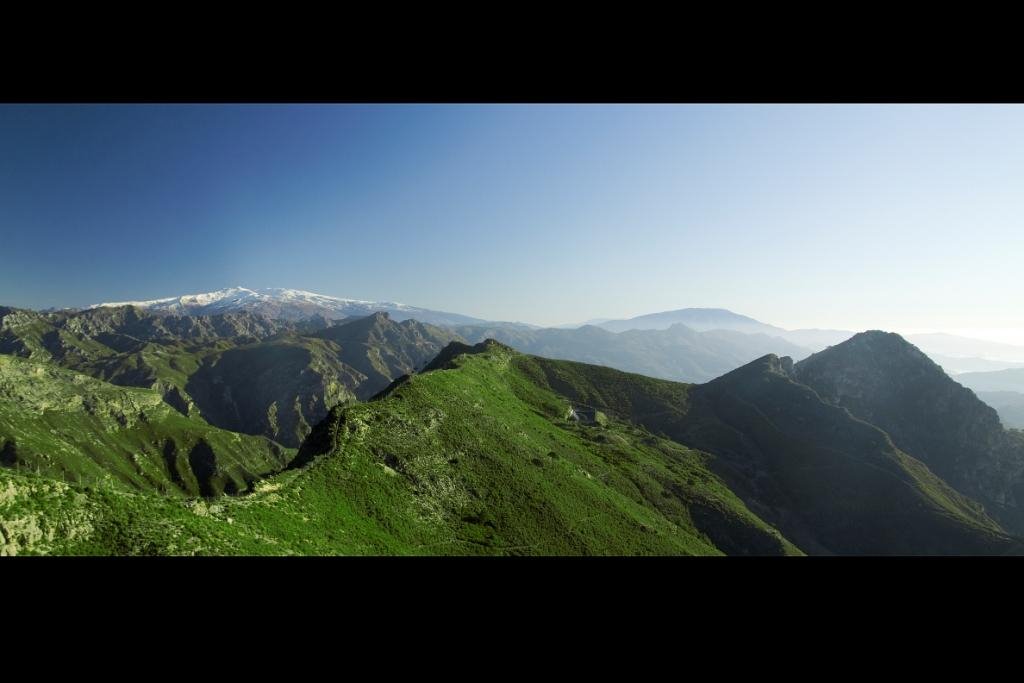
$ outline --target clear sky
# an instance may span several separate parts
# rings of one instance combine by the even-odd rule
[[[345,297],[396,301],[485,318],[554,324],[633,315],[685,307],[723,307],[782,327],[974,331],[996,340],[1024,342],[1024,106],[786,106],[622,105],[410,106],[290,105],[0,106],[0,303],[35,308],[154,298],[230,287],[286,287]]]

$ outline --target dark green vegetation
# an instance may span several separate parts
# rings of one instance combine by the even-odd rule
[[[926,553],[940,554],[1020,552],[1020,546],[983,512],[982,506],[953,489],[876,426],[858,419],[842,408],[829,403],[795,377],[792,365],[770,356],[692,391],[692,406],[683,440],[720,453],[723,472],[742,497],[757,501],[762,511],[809,552],[821,549],[842,554]]]
[[[7,471],[0,473],[0,507],[6,551],[78,553],[473,554],[795,554],[800,551],[745,506],[707,466],[710,457],[614,418],[605,426],[581,426],[566,419],[571,401],[538,383],[532,360],[492,342],[446,358],[441,369],[410,376],[377,400],[335,408],[310,436],[291,469],[257,484],[252,495],[186,502],[99,485],[90,489]]]
[[[825,399],[847,409],[855,416],[873,424],[887,432],[896,446],[926,464],[928,468],[958,490],[983,503],[990,514],[1015,533],[1024,533],[1024,448],[1018,436],[1004,429],[995,410],[981,401],[973,392],[949,378],[933,361],[898,335],[884,332],[868,332],[856,336],[846,342],[814,355],[796,365],[796,376]]]
[[[312,426],[323,419],[332,405],[372,396],[396,378],[422,366],[457,335],[413,320],[394,322],[383,312],[361,319],[334,321],[318,318],[299,322],[275,320],[245,312],[208,316],[161,316],[128,306],[71,313],[43,313],[0,308],[0,352],[51,362],[117,385],[151,388],[163,395],[167,403],[186,416],[200,416],[211,424],[228,430],[268,437],[287,447],[298,447]]]
[[[628,419],[678,442],[714,455],[708,464],[752,510],[807,552],[851,554],[936,554],[1017,552],[1021,547],[982,511],[982,507],[946,485],[917,460],[895,447],[883,431],[822,400],[814,391],[795,380],[790,359],[767,356],[707,384],[690,386],[575,363],[530,359],[549,384],[574,400],[581,400]]]
[[[117,488],[153,491],[173,495],[214,495],[247,490],[254,480],[283,468],[295,453],[264,438],[231,433],[212,427],[199,417],[185,417],[163,401],[155,390],[119,387],[48,364],[0,354],[0,457],[2,464],[17,471],[41,474],[65,481],[91,485],[102,482]]]

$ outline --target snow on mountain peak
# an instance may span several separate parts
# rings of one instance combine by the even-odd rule
[[[302,290],[282,288],[269,288],[251,289],[239,286],[208,292],[143,301],[106,302],[92,305],[87,308],[134,306],[160,313],[192,315],[215,314],[246,310],[280,318],[300,319],[315,315],[336,318],[363,316],[379,311],[389,312],[395,320],[414,318],[423,322],[446,324],[463,324],[481,322],[477,319],[459,315],[427,310],[395,302],[357,300],[324,295]]]
[[[185,295],[141,301],[106,302],[89,306],[91,308],[124,306],[128,305],[159,310],[175,310],[186,307],[192,307],[207,306],[229,300],[233,302],[240,302],[248,298],[259,298],[260,296],[257,292],[243,287],[233,287],[212,292]]]

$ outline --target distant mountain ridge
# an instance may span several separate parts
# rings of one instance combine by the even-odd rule
[[[686,308],[649,314],[621,320],[599,319],[592,324],[613,332],[654,329],[663,330],[680,323],[698,332],[721,330],[751,334],[761,334],[785,340],[797,346],[816,351],[844,341],[854,335],[854,331],[827,329],[803,329],[789,330],[762,322],[750,317],[719,308]]]
[[[811,349],[801,347],[775,336],[721,329],[697,331],[682,323],[675,323],[666,329],[633,329],[615,333],[601,326],[589,325],[573,329],[555,328],[534,329],[510,326],[481,325],[459,326],[452,329],[472,344],[490,338],[513,347],[519,351],[544,357],[590,363],[664,379],[691,382],[707,381],[768,353],[773,353],[801,358],[810,355]]]
[[[395,302],[346,299],[292,289],[251,289],[236,287],[211,292],[152,300],[96,304],[87,311],[147,311],[158,316],[141,321],[149,330],[133,330],[129,336],[141,339],[227,336],[225,330],[262,339],[281,331],[306,333],[379,312],[387,312],[393,321],[414,320],[451,329],[472,342],[490,336],[525,352],[555,358],[608,365],[623,370],[678,381],[702,382],[710,380],[766,353],[791,356],[796,360],[844,342],[855,335],[854,331],[831,329],[802,329],[788,330],[721,308],[687,308],[648,314],[628,319],[593,319],[589,324],[542,327],[526,323],[486,321],[464,315],[414,307]],[[950,375],[1024,367],[1024,362],[1015,362],[1010,358],[1024,358],[1024,347],[938,333],[905,336]],[[40,312],[53,317],[68,317],[74,309]],[[19,353],[19,349],[4,348],[0,338],[0,352]],[[236,318],[243,313],[258,316],[260,320]],[[166,315],[166,325],[153,321]],[[204,319],[214,319],[213,329]],[[131,313],[110,314],[131,317]]]
[[[1024,394],[1024,368],[1014,368],[997,371],[964,373],[957,376],[956,381],[975,391],[996,392],[1015,392]]]
[[[696,331],[704,331],[720,329],[749,333],[759,333],[778,337],[787,330],[766,324],[749,317],[737,314],[725,309],[711,308],[687,308],[643,315],[624,320],[607,320],[596,325],[612,332],[621,332],[629,330],[666,329],[673,325],[681,323]]]
[[[974,391],[981,400],[996,409],[1004,426],[1009,428],[1024,429],[1024,367],[996,371],[963,373],[956,376],[955,380],[964,386]]]
[[[966,357],[978,357],[996,361],[1004,361],[1012,363],[1024,362],[1024,347],[1020,346],[965,337],[943,333],[908,334],[906,339],[929,353],[943,354],[948,356],[961,358]]]
[[[297,320],[319,315],[329,319],[352,317],[364,317],[379,311],[387,312],[396,321],[414,318],[424,323],[450,325],[479,323],[484,321],[469,316],[426,309],[395,302],[358,300],[329,296],[301,290],[278,288],[250,289],[242,287],[233,287],[217,291],[141,301],[109,302],[91,305],[87,308],[134,306],[153,312],[195,316],[244,311],[255,312],[270,318]]]
[[[1024,393],[1009,391],[995,391],[989,392],[981,391],[977,393],[977,397],[996,410],[1004,426],[1008,428],[1024,430]]]
[[[947,356],[939,353],[929,352],[921,346],[926,353],[948,373],[957,376],[968,373],[981,373],[994,372],[1014,368],[1024,368],[1024,363],[1018,363],[1007,361],[991,360],[986,358],[972,357],[961,357]]]
[[[715,308],[687,308],[643,315],[627,319],[598,319],[591,324],[613,332],[636,330],[664,330],[676,324],[683,324],[696,331],[726,330],[748,334],[762,334],[780,339],[815,352],[845,342],[857,333],[851,330],[809,328],[788,330],[725,309]],[[917,346],[950,374],[1020,367],[1024,367],[1024,347],[943,333],[906,334],[906,340]],[[579,328],[581,325],[564,325],[560,328]]]

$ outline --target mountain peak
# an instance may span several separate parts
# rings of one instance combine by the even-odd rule
[[[919,459],[935,472],[962,490],[986,500],[1011,500],[1006,472],[1024,468],[1024,463],[1002,459],[1007,449],[1007,436],[994,409],[984,403],[971,391],[950,378],[942,369],[915,346],[897,334],[873,330],[858,334],[847,341],[812,355],[795,366],[797,380],[811,387],[826,401],[847,408],[852,414],[885,430],[900,449]]]
[[[278,288],[251,289],[243,287],[232,287],[210,292],[139,301],[109,302],[91,305],[89,309],[128,306],[133,306],[161,314],[209,315],[237,311],[254,311],[272,319],[303,320],[319,315],[326,319],[359,318],[378,312],[389,313],[392,320],[400,321],[412,318],[426,323],[446,325],[477,324],[485,321],[463,315],[419,308],[392,301],[369,301],[343,298],[294,289]]]
[[[917,373],[932,374],[946,379],[945,371],[915,346],[898,334],[879,330],[869,330],[853,335],[850,339],[814,354],[797,364],[797,374],[813,373],[828,366],[833,367],[857,368],[857,372],[861,374],[872,371],[891,373],[907,372],[913,369]]]
[[[872,397],[886,396],[886,403],[896,401],[898,396],[909,401],[911,387],[921,395],[929,395],[934,398],[944,394],[959,394],[963,389],[949,378],[941,368],[916,347],[897,334],[878,330],[871,330],[856,334],[846,341],[814,354],[796,364],[795,374],[799,380],[815,389],[826,399],[839,404],[873,403]]]
[[[358,340],[363,342],[368,335],[376,338],[381,334],[385,334],[399,327],[398,323],[392,320],[387,312],[378,311],[365,316],[347,319],[315,333],[316,336],[342,343],[346,342],[351,343]]]
[[[491,338],[489,338],[474,345],[470,345],[457,341],[452,341],[440,351],[434,359],[420,371],[427,372],[434,370],[449,369],[453,368],[455,359],[462,355],[469,355],[480,354],[495,351],[514,352],[514,349]]]
[[[794,364],[792,358],[788,356],[781,357],[773,353],[770,353],[746,364],[707,383],[708,386],[715,385],[728,385],[736,383],[744,383],[761,378],[773,376],[779,376],[788,379],[794,379]]]
[[[862,332],[855,334],[847,340],[836,346],[840,346],[844,344],[857,345],[887,345],[894,348],[899,347],[913,347],[913,345],[900,335],[896,333],[879,330],[867,330]]]

